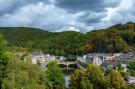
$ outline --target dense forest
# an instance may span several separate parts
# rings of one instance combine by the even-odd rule
[[[84,34],[84,33],[77,32],[73,31],[55,32],[50,32],[43,30],[34,28],[20,27],[2,27],[1,26],[0,31],[4,36],[8,42],[8,47],[11,49],[15,49],[21,48],[25,49],[29,51],[37,50],[41,50],[46,53],[49,53],[57,55],[68,55],[70,54],[75,55],[79,54],[79,55],[90,52],[103,52],[107,53],[111,52],[115,53],[116,52],[130,52],[135,50],[134,48],[135,46],[134,41],[135,43],[135,23],[131,22],[129,22],[125,24],[118,24],[110,27],[106,29],[96,30],[94,30]]]

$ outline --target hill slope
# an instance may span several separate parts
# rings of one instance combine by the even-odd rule
[[[94,52],[129,52],[134,51],[135,43],[135,23],[129,22],[129,23],[122,25],[123,24],[118,24],[108,28],[109,29],[104,29],[96,31],[88,32],[87,35],[89,36],[89,40],[88,41],[90,45],[91,47],[92,45],[92,47],[91,51]]]
[[[9,44],[9,45],[14,46],[12,45],[19,46],[24,46],[27,42],[32,41],[39,41],[39,39],[42,40],[46,38],[51,35],[51,32],[44,31],[39,29],[32,28],[18,27],[2,27],[1,29],[0,27],[0,32],[4,35],[7,40]]]
[[[122,25],[123,24],[118,24],[110,27],[107,29],[98,30],[89,32],[86,34],[85,34],[78,32],[71,31],[59,32],[54,32],[56,33],[46,31],[39,29],[34,28],[18,27],[2,27],[0,28],[0,32],[4,35],[8,42],[8,46],[12,48],[14,46],[26,48],[28,50],[37,50],[39,49],[47,53],[50,53],[58,55],[73,54],[82,54],[90,52],[129,52],[134,51],[135,45],[135,23],[129,22],[129,23]]]
[[[56,33],[46,31],[39,29],[32,28],[18,27],[3,27],[5,28],[0,28],[0,31],[4,36],[7,40],[8,42],[8,46],[11,47],[15,46],[20,47],[27,48],[29,50],[37,50],[39,49],[47,53],[50,53],[58,55],[65,55],[65,53],[68,54],[76,54],[77,51],[81,52],[79,48],[84,45],[86,44],[86,35],[83,34],[78,32],[73,31],[61,32],[54,32]]]

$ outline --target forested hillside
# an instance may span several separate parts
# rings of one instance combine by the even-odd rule
[[[123,24],[118,24],[111,27],[107,29],[104,29],[96,31],[88,32],[87,34],[89,37],[88,41],[91,48],[92,48],[91,51],[94,52],[127,52],[134,51],[135,43],[135,23],[129,22],[129,23],[122,25]]]
[[[50,32],[39,29],[32,28],[18,27],[10,27],[6,28],[6,27],[4,28],[0,28],[0,31],[4,36],[7,40],[8,41],[8,45],[10,48],[17,47],[21,47],[26,48],[26,49],[31,51],[34,50],[41,50],[47,53],[50,53],[58,55],[73,54],[77,54],[77,53],[81,54],[83,53],[81,49],[81,48],[85,46],[87,41],[87,36],[81,33],[73,31],[61,32]]]
[[[10,48],[15,47],[21,47],[25,48],[30,51],[35,50],[41,50],[47,53],[50,53],[58,55],[62,55],[75,54],[73,55],[80,54],[80,55],[82,54],[90,52],[127,52],[134,51],[135,43],[135,23],[129,22],[129,23],[122,25],[123,24],[118,24],[108,28],[109,29],[104,29],[92,31],[85,34],[78,32],[73,31],[57,32],[49,32],[44,30],[32,28],[20,27],[2,27],[1,26],[0,31],[8,41],[8,45]]]

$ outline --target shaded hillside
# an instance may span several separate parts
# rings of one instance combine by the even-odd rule
[[[29,50],[38,50],[38,49],[43,51],[47,53],[50,53],[58,55],[72,54],[76,54],[79,53],[79,54],[83,53],[81,49],[79,49],[85,45],[86,45],[86,35],[83,34],[78,32],[73,31],[61,32],[54,32],[56,33],[46,31],[39,29],[32,28],[18,27],[10,27],[6,28],[0,28],[0,31],[4,36],[7,39],[9,47],[13,47],[14,46],[26,48]]]
[[[51,36],[51,32],[45,31],[38,29],[32,28],[18,27],[2,27],[1,26],[0,31],[4,36],[7,40],[8,41],[8,45],[11,46],[25,46],[26,43],[32,41],[33,42],[37,42],[47,38],[50,36]]]

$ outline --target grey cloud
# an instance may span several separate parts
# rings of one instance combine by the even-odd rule
[[[78,17],[78,21],[83,22],[87,25],[91,25],[93,23],[97,23],[102,19],[100,18],[104,18],[106,15],[106,13],[104,12],[100,13],[102,12],[99,13],[93,12],[84,12],[84,14]]]
[[[87,11],[101,12],[105,10],[104,8],[109,7],[115,7],[119,4],[121,0],[57,0],[56,4],[55,2],[56,6],[66,9],[67,11],[74,12],[80,11],[85,10],[83,11],[89,10]]]
[[[0,15],[2,15],[6,13],[13,13],[15,10],[24,6],[27,6],[29,4],[33,4],[41,2],[48,3],[50,2],[47,0],[0,0]]]
[[[104,8],[99,8],[103,6],[102,2],[103,4],[102,0],[59,0],[55,3],[56,5],[56,6],[67,9],[68,10],[74,12],[84,10],[93,10],[98,11],[103,9]]]

